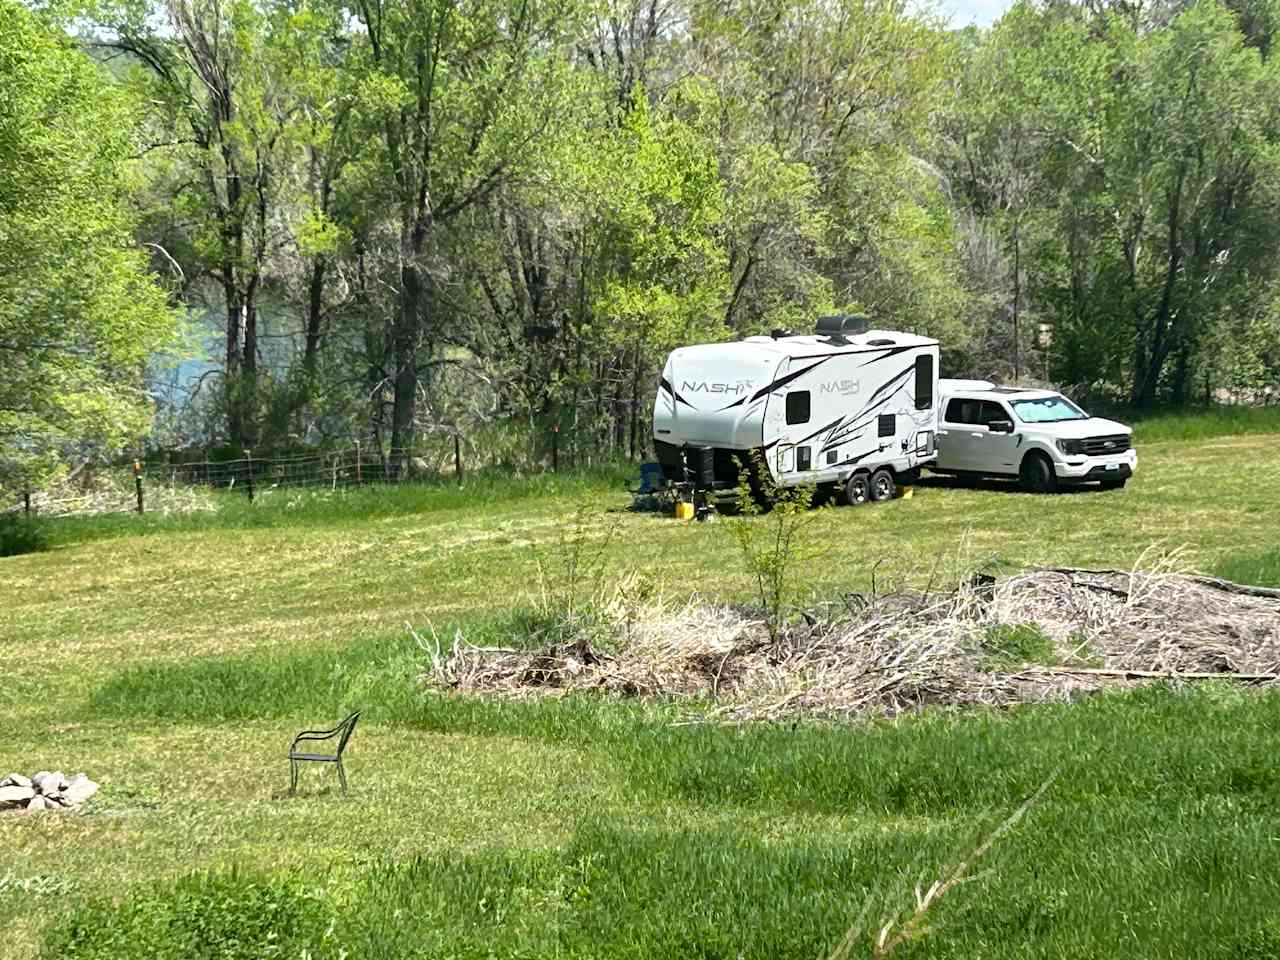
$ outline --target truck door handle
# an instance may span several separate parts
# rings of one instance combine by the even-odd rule
[[[936,435],[940,437],[948,436],[948,430],[936,430]]]
[[[985,434],[981,432],[970,432],[970,436],[974,438],[981,438],[985,436]]]

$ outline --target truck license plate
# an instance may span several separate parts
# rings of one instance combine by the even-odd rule
[[[1120,465],[1117,463],[1113,463],[1109,464],[1106,464],[1105,469],[1109,471],[1112,470],[1118,470]]]

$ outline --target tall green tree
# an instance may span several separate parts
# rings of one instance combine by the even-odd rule
[[[144,364],[172,338],[177,320],[164,291],[147,272],[145,255],[132,241],[129,196],[138,117],[135,104],[107,80],[97,64],[15,2],[0,0],[0,485],[43,482],[72,454],[113,450],[145,434],[152,407],[143,389]]]
[[[392,415],[390,447],[397,464],[402,463],[414,436],[421,377],[445,337],[442,288],[447,283],[448,267],[442,256],[453,225],[463,214],[492,197],[503,184],[519,179],[535,167],[544,138],[553,137],[562,117],[567,71],[567,49],[580,26],[581,10],[568,0],[355,0],[351,7],[361,45],[361,117],[380,146],[385,201],[391,210],[397,241],[395,246],[397,307],[390,324]]]

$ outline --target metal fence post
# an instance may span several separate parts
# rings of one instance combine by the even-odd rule
[[[357,486],[362,485],[361,455],[360,448],[360,442],[356,440],[355,445],[356,461],[355,465],[356,469],[355,473]]]
[[[248,498],[250,502],[254,502],[254,491],[253,460],[251,450],[246,449],[247,473],[246,481]]]
[[[141,516],[144,512],[144,501],[143,484],[140,461],[135,460],[134,465],[134,472],[136,499],[136,512]]]
[[[24,507],[24,515],[29,518],[31,514],[31,493],[29,489],[24,489],[23,497]]]
[[[457,479],[459,485],[463,484],[463,466],[460,449],[460,440],[459,436],[455,431],[454,438],[455,468]]]
[[[559,473],[559,425],[558,423],[553,426],[552,447],[552,464],[554,473]]]

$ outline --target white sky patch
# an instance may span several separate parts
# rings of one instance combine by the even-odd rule
[[[1012,0],[919,0],[913,5],[922,10],[928,10],[941,16],[949,21],[951,26],[958,29],[971,25],[982,27],[988,27],[1012,6]]]

